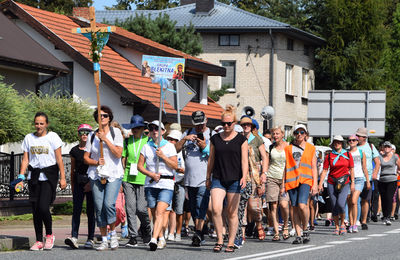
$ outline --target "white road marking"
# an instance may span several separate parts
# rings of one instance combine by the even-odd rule
[[[297,246],[289,248],[278,250],[266,252],[256,254],[248,255],[240,257],[231,258],[225,259],[228,260],[232,260],[249,259],[254,259],[253,257],[263,256],[280,253],[285,252],[298,250],[305,249],[312,247],[315,247],[315,245],[307,245],[305,246],[301,246],[297,247]]]
[[[352,237],[354,238],[349,238],[346,240],[357,241],[367,240],[370,238],[368,237]]]
[[[326,242],[326,244],[334,244],[332,245],[339,244],[343,244],[350,243],[353,241],[346,240],[344,241],[334,241]]]
[[[383,233],[390,234],[396,234],[400,233],[400,230],[390,230],[392,231],[387,231]]]
[[[326,248],[334,247],[334,245],[323,245],[325,246],[320,246],[303,249],[289,252],[275,254],[263,257],[256,258],[252,258],[252,260],[261,260],[268,259],[285,256],[295,254],[302,253],[304,252],[318,250]]]
[[[388,235],[386,234],[371,234],[367,236],[371,237],[383,237]]]

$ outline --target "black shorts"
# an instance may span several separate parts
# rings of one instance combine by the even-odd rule
[[[360,195],[360,197],[362,200],[371,201],[372,193],[372,182],[370,182],[371,186],[371,187],[368,191],[366,187],[367,187],[366,182],[365,181],[364,186],[364,187]],[[375,188],[377,188],[376,186]]]

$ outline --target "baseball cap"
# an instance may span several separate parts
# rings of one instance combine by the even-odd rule
[[[85,131],[92,131],[92,127],[88,124],[82,124],[78,126],[78,131],[84,130]]]
[[[171,138],[176,140],[180,140],[182,135],[182,132],[178,130],[171,130],[167,137],[167,138]]]
[[[389,141],[385,141],[383,144],[383,146],[387,146],[392,147],[392,145]]]
[[[206,116],[204,112],[202,111],[195,111],[194,113],[193,111],[191,118],[192,116],[192,124],[194,125],[198,125],[206,123]]]
[[[358,128],[356,132],[356,135],[366,137],[368,137],[368,132],[367,128]]]
[[[160,122],[157,120],[155,120],[151,122],[147,125],[155,125],[159,127],[160,127]],[[161,122],[161,129],[165,130],[164,124]]]
[[[299,129],[304,129],[306,133],[307,132],[308,134],[308,131],[305,125],[303,124],[297,124],[294,128],[293,132],[294,132]]]

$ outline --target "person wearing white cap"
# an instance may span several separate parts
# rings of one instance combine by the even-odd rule
[[[329,169],[328,182],[328,190],[332,205],[332,211],[335,224],[335,235],[342,235],[346,234],[346,227],[344,223],[345,216],[346,200],[350,189],[353,194],[355,189],[354,174],[354,163],[352,154],[343,148],[344,144],[344,139],[340,134],[333,137],[332,148],[332,152],[325,157],[323,170],[320,176],[319,191],[322,193],[325,177]],[[341,221],[339,226],[339,216]]]
[[[308,134],[306,126],[301,124],[295,125],[294,132],[295,140],[290,145],[285,147],[286,164],[285,169],[282,186],[281,193],[288,192],[293,209],[293,213],[296,233],[297,235],[293,243],[294,244],[308,243],[310,239],[308,227],[309,216],[310,212],[307,203],[310,191],[312,195],[318,194],[318,179],[316,151],[315,146],[305,141]],[[302,229],[304,233],[300,233]]]
[[[169,215],[169,231],[168,240],[180,242],[181,240],[181,235],[183,219],[183,215],[185,198],[184,173],[185,172],[184,165],[184,159],[181,151],[177,154],[178,162],[178,167],[175,172],[175,187],[173,197],[172,205],[172,209]],[[166,140],[175,145],[178,142],[182,135],[182,132],[179,130],[171,130],[166,139]],[[176,235],[174,233],[176,229]]]
[[[170,143],[161,137],[159,144],[158,142],[159,126],[164,134],[165,129],[163,124],[156,120],[148,124],[149,132],[149,136],[151,139],[148,143],[144,145],[139,158],[137,169],[141,172],[146,175],[145,188],[145,193],[148,205],[151,210],[154,224],[152,237],[149,243],[150,250],[155,251],[166,247],[166,242],[164,236],[163,224],[166,210],[172,202],[174,187],[174,170],[178,169],[177,157],[177,153],[174,145]],[[156,167],[157,156],[159,158],[158,173]]]
[[[377,177],[380,166],[379,153],[373,144],[367,143],[368,134],[368,130],[365,128],[358,128],[356,132],[356,136],[358,137],[358,148],[365,153],[366,159],[367,168],[369,177],[370,185],[365,184],[363,190],[360,195],[361,199],[361,226],[362,230],[368,230],[367,219],[369,209],[371,201],[372,193],[372,181],[374,182],[375,192],[374,197],[372,201],[372,210],[371,218],[373,221],[377,220],[376,214],[378,202],[379,195],[378,190]],[[375,169],[373,166],[373,161],[375,164]]]

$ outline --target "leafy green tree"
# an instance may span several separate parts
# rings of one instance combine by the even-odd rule
[[[195,27],[191,24],[188,26],[185,25],[182,29],[178,30],[175,29],[176,21],[172,21],[167,14],[161,15],[161,14],[156,18],[154,20],[150,18],[150,14],[147,18],[144,14],[133,16],[124,21],[120,22],[117,20],[115,23],[116,25],[124,28],[129,31],[170,47],[192,55],[199,55],[202,51],[202,42],[200,34],[195,32]]]
[[[93,0],[18,0],[18,2],[31,6],[45,10],[58,13],[69,15],[71,15],[74,7],[87,7],[92,5],[93,4]]]
[[[0,74],[0,145],[10,142],[15,142],[23,139],[26,134],[30,131],[32,126],[31,122],[28,118],[27,114],[25,110],[24,100],[12,86],[7,84],[3,82],[3,78]]]
[[[117,0],[117,4],[107,8],[107,9],[122,10],[131,10],[132,8],[132,4],[134,4],[138,10],[160,10],[168,8],[172,8],[178,6],[180,1],[178,0]]]

